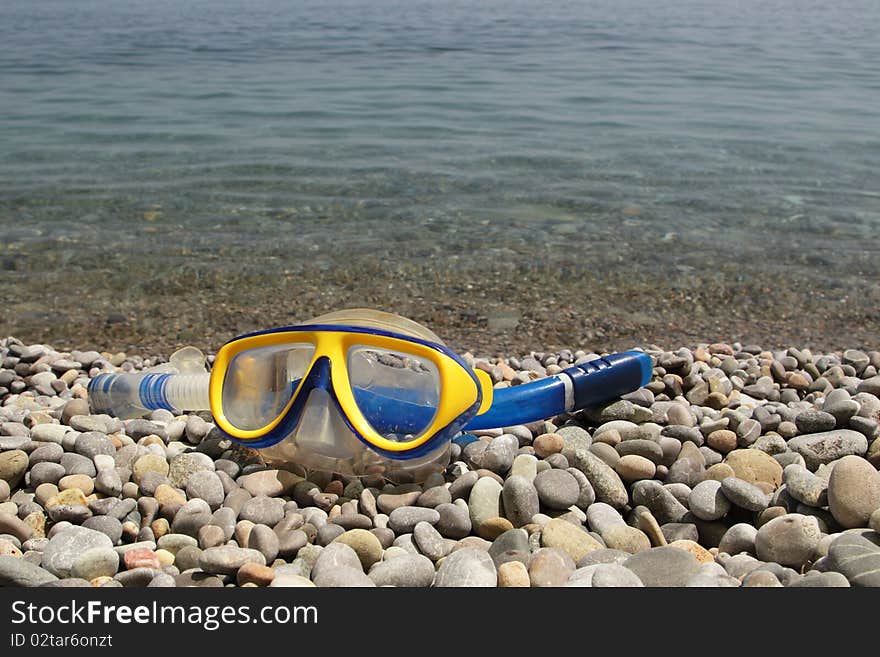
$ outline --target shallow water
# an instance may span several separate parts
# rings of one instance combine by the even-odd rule
[[[480,288],[467,311],[485,321],[485,303],[523,309],[532,299],[492,280],[517,276],[525,287],[541,286],[557,272],[571,271],[567,294],[590,293],[578,286],[598,269],[670,297],[670,279],[697,289],[716,274],[732,285],[762,286],[761,279],[816,278],[834,300],[875,307],[880,205],[880,5],[872,0],[811,1],[607,0],[584,2],[360,0],[313,2],[198,0],[187,2],[8,0],[0,11],[0,251],[3,265],[3,331],[51,331],[13,302],[23,294],[67,286],[84,303],[142,313],[175,275],[190,271],[194,289],[208,271],[222,280],[204,303],[238,303],[239,272],[255,272],[261,285],[293,275],[305,288],[326,285],[327,272],[351,268],[350,277],[363,278],[363,263],[390,265],[373,273],[372,303],[386,308],[400,303],[385,279],[419,287],[426,272],[436,272],[441,289]],[[421,316],[445,302],[433,290],[407,310]],[[348,299],[340,295],[292,307],[310,315]],[[730,334],[736,317],[706,306],[712,325]],[[77,304],[48,294],[42,303],[75,319]],[[876,311],[852,315],[875,338]],[[657,341],[671,332],[660,327],[639,337]],[[585,336],[569,331],[556,337],[568,344]],[[846,326],[827,338],[845,339]]]

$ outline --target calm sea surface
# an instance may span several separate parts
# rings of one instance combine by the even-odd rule
[[[880,255],[876,238],[880,214],[880,4],[875,0],[596,0],[572,1],[276,0],[4,0],[0,5],[0,252],[6,284],[56,274],[65,267],[88,269],[87,254],[103,254],[108,278],[125,271],[126,253],[222,266],[265,267],[270,258],[282,272],[307,256],[320,272],[371,254],[395,262],[474,258],[532,264],[552,257],[626,267],[642,253],[646,262],[698,272],[725,257],[757,270],[778,264],[773,249],[790,261],[862,286],[876,286],[867,273]]]

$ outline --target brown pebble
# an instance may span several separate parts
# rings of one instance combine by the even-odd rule
[[[513,525],[507,518],[501,517],[494,517],[488,519],[482,523],[478,529],[477,534],[482,538],[492,541],[506,531],[513,529]]]
[[[247,562],[242,567],[238,569],[236,577],[237,583],[241,586],[249,583],[258,586],[268,586],[274,580],[275,574],[274,570],[270,567],[251,562]]]
[[[737,448],[737,436],[735,432],[725,429],[719,429],[710,433],[707,438],[707,446],[722,454],[726,454]]]
[[[561,452],[565,446],[564,439],[560,435],[553,433],[548,433],[537,436],[533,442],[534,451],[535,455],[541,458],[545,458],[553,454]]]
[[[500,565],[497,572],[498,576],[498,587],[508,588],[515,587],[523,587],[527,588],[531,586],[529,575],[525,565],[519,561],[508,561]]]

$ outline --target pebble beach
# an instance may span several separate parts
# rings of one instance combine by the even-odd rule
[[[753,344],[701,343],[673,350],[643,344],[656,363],[649,385],[607,405],[535,423],[461,435],[453,445],[450,466],[423,482],[409,483],[269,469],[257,451],[234,446],[215,431],[209,415],[155,411],[141,419],[124,420],[89,413],[87,385],[99,373],[142,370],[162,360],[124,352],[62,351],[10,337],[0,340],[0,586],[160,587],[377,587],[880,587],[880,352],[851,349],[821,353],[803,349],[766,350]],[[464,354],[474,367],[488,371],[498,387],[519,385],[600,356],[580,349],[486,358]]]

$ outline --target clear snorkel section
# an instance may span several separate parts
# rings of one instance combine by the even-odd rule
[[[386,458],[365,445],[351,430],[342,415],[332,393],[332,363],[315,364],[317,371],[308,375],[317,379],[308,394],[299,421],[291,433],[274,445],[259,450],[267,464],[288,469],[295,464],[305,470],[330,471],[345,475],[375,475],[397,482],[420,481],[433,472],[442,471],[449,462],[450,443],[446,442],[430,452],[416,458]],[[386,438],[404,443],[430,423],[439,397],[439,383],[436,375],[427,364],[381,350],[365,347],[352,349],[348,356],[349,377],[359,406],[365,417]],[[384,330],[443,344],[433,332],[413,321],[390,313],[366,309],[353,309],[330,313],[308,321],[303,325],[340,325]],[[384,393],[395,388],[409,391],[408,406],[413,410],[404,417],[389,417],[378,408],[370,408],[371,399],[381,399],[381,394],[371,396],[371,392],[380,391]],[[400,386],[401,380],[413,382],[408,386]],[[380,417],[385,424],[379,426]]]

